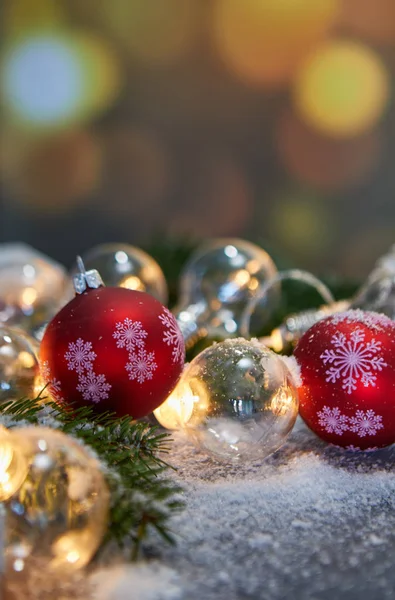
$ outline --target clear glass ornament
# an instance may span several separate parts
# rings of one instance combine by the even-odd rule
[[[182,273],[180,281],[180,302],[174,312],[185,339],[186,346],[190,347],[198,339],[208,336],[220,339],[240,335],[240,322],[244,310],[262,284],[273,277],[277,271],[275,264],[267,252],[256,245],[240,239],[216,239],[199,247],[187,263]],[[260,319],[267,320],[267,306],[261,312],[256,310],[255,317],[258,328]]]
[[[139,291],[147,292],[166,305],[168,298],[168,290],[166,280],[160,266],[152,257],[142,250],[127,244],[117,244],[113,243],[99,245],[91,249],[82,255],[83,262],[87,271],[95,269],[99,272],[106,286],[122,287]],[[77,264],[72,271],[72,275],[76,275],[78,271]]]
[[[47,428],[34,427],[13,430],[13,437],[17,438],[17,443],[23,445],[26,459],[29,465],[28,473],[21,487],[6,503],[6,566],[8,570],[20,572],[29,567],[29,559],[44,559],[49,568],[78,569],[87,564],[99,547],[107,527],[109,500],[109,493],[104,477],[96,460],[74,440],[62,432]]]
[[[378,259],[374,268],[363,285],[354,296],[351,301],[350,308],[377,312],[382,313],[394,320],[395,318],[395,246],[392,246],[389,252]]]
[[[359,309],[381,313],[395,320],[395,245],[390,248],[389,252],[378,259],[374,268],[363,285],[352,298],[334,302],[330,289],[313,275],[305,271],[295,270],[280,272],[271,280],[265,283],[248,305],[242,317],[241,332],[245,337],[249,336],[251,320],[258,306],[269,304],[271,289],[281,280],[292,279],[314,287],[327,303],[319,308],[308,309],[288,316],[279,327],[275,328],[269,336],[261,338],[262,342],[277,352],[282,352],[293,349],[301,337],[310,327],[320,320],[328,316],[351,309]]]
[[[22,445],[18,441],[16,437],[4,427],[0,426],[0,502],[3,502],[9,498],[19,489],[26,477],[28,469],[28,464],[25,458]]]
[[[15,400],[24,397],[31,398],[35,398],[44,386],[40,378],[39,365],[36,353],[37,348],[35,340],[26,335],[21,331],[10,327],[0,326],[0,405],[10,400]]]
[[[326,316],[345,310],[349,307],[349,302],[336,302],[329,288],[319,279],[309,272],[297,268],[276,273],[270,280],[263,284],[245,308],[241,320],[241,334],[245,337],[250,337],[253,319],[256,312],[261,313],[263,308],[270,306],[271,294],[273,289],[279,290],[278,286],[284,281],[294,281],[315,289],[327,305],[315,309],[309,309],[300,313],[289,315],[278,328],[273,330],[270,336],[260,338],[263,343],[277,352],[283,352],[293,347],[304,333],[316,322]]]
[[[59,310],[72,296],[71,285],[66,272],[62,266],[29,247],[22,244],[1,244],[0,249],[0,322],[9,326],[18,327],[39,339],[43,328]]]
[[[282,359],[260,343],[243,339],[229,339],[220,343],[212,345],[192,360],[185,370],[176,388],[164,404],[155,411],[155,416],[163,426],[176,429],[185,429],[199,446],[221,460],[235,461],[263,459],[275,451],[284,443],[294,424],[298,413],[298,397],[294,376]]]

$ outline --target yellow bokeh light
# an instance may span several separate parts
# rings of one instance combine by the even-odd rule
[[[196,38],[199,22],[199,0],[169,0],[165,2],[141,0],[101,0],[98,12],[103,23],[134,57],[148,63],[163,66],[170,64],[180,59],[188,52]]]
[[[100,112],[110,106],[120,92],[122,83],[120,67],[115,54],[110,44],[106,42],[103,38],[85,32],[75,35],[75,44],[85,75],[85,105],[88,115]]]
[[[274,87],[287,83],[306,54],[328,31],[332,25],[338,12],[339,4],[338,0],[284,0],[280,2],[276,0],[217,0],[213,6],[213,31],[214,41],[220,56],[228,68],[247,83]]]
[[[335,40],[323,46],[306,62],[295,81],[294,98],[296,110],[306,122],[325,134],[335,137],[350,137],[360,134],[376,125],[385,110],[389,95],[389,76],[379,56],[372,50],[360,43],[349,41]]]

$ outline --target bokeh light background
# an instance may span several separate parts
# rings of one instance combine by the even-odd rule
[[[110,0],[3,0],[0,69],[0,114],[1,241],[21,239],[69,265],[77,253],[103,241],[123,241],[142,246],[163,235],[195,237],[234,235],[257,241],[292,263],[320,274],[334,272],[350,277],[364,277],[378,256],[395,241],[395,113],[394,90],[395,58],[395,0]]]

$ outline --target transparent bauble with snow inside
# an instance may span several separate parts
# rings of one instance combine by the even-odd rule
[[[238,338],[224,341],[207,348],[188,365],[175,389],[162,406],[154,412],[160,423],[169,428],[184,428],[201,448],[220,460],[233,461],[263,459],[274,452],[284,443],[296,420],[298,409],[298,398],[294,377],[283,359],[258,342]]]

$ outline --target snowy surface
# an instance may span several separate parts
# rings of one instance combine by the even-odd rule
[[[95,600],[341,600],[392,600],[395,596],[395,447],[371,453],[352,453],[326,445],[306,429],[299,420],[285,447],[261,464],[227,465],[217,463],[198,451],[180,435],[176,436],[171,462],[179,471],[173,476],[183,484],[185,491],[186,510],[172,520],[172,528],[177,538],[177,547],[171,548],[156,539],[149,550],[153,561],[135,566],[117,566],[94,574],[93,581],[97,586]]]

